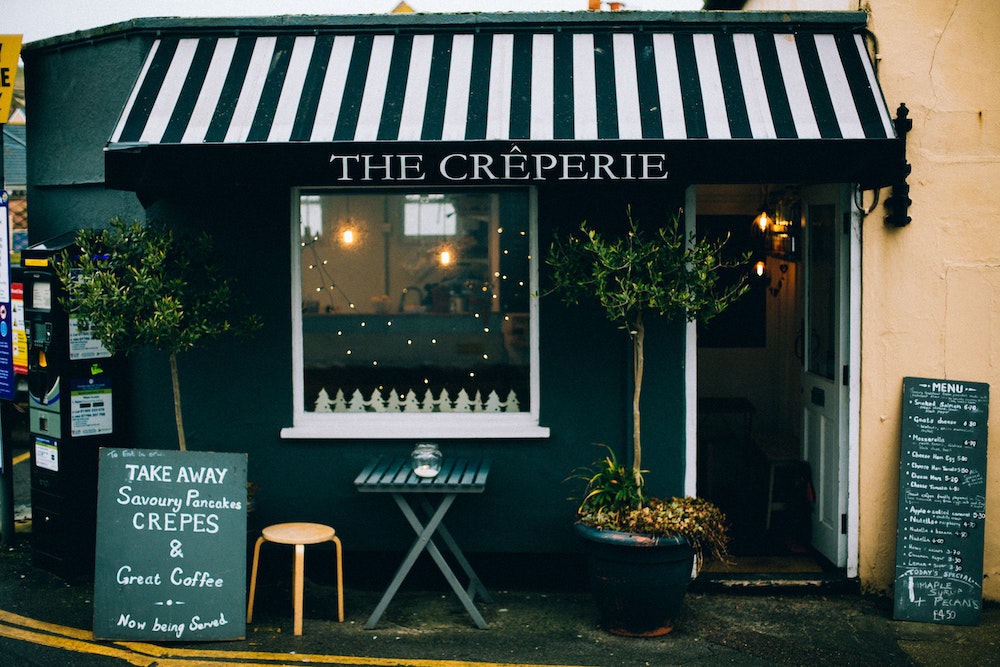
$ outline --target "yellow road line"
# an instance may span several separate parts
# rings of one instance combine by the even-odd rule
[[[449,660],[381,658],[297,653],[293,654],[268,652],[173,648],[140,642],[117,642],[110,646],[95,640],[92,632],[45,622],[0,610],[0,636],[73,652],[95,654],[118,658],[138,667],[240,667],[293,667],[304,664],[349,665],[366,665],[384,667],[555,667],[551,665],[513,663],[476,662]],[[558,667],[579,667],[583,666],[562,665]]]
[[[41,630],[49,633],[62,635],[66,637],[84,641],[95,641],[92,632],[55,624],[45,622],[2,610],[0,610],[0,622],[15,626],[37,630]]]
[[[0,624],[0,636],[55,648],[82,653],[101,655],[118,658],[138,667],[152,667],[158,660],[152,656],[138,655],[128,650],[105,646],[90,642],[82,641],[68,637],[61,637],[23,629]]]
[[[25,452],[13,458],[12,463],[15,465],[21,463],[30,458],[30,452]]]
[[[124,647],[165,659],[190,658],[210,658],[215,657],[240,660],[240,665],[257,664],[265,664],[274,667],[274,662],[258,663],[249,663],[245,660],[264,660],[268,661],[283,660],[298,663],[334,665],[361,665],[381,667],[581,667],[515,663],[474,662],[462,660],[408,659],[396,658],[379,658],[355,656],[340,656],[302,653],[288,654],[261,652],[187,649],[180,648],[172,649],[155,645],[146,645],[128,642],[118,642]],[[185,661],[186,666],[193,664]],[[218,661],[209,664],[218,665]]]

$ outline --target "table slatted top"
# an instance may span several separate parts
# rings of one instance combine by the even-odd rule
[[[385,459],[380,457],[369,462],[353,482],[360,492],[417,493],[480,493],[484,490],[491,464],[490,459],[468,458],[444,458],[440,472],[434,478],[422,478],[413,473],[409,457],[400,457]]]

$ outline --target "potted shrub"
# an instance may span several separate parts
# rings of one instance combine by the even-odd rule
[[[747,257],[728,263],[721,254],[724,243],[684,234],[677,215],[668,224],[647,235],[627,211],[628,226],[618,238],[607,238],[584,222],[577,233],[553,243],[546,261],[553,273],[554,290],[569,304],[595,298],[607,317],[626,331],[632,343],[633,419],[632,465],[620,464],[612,447],[602,461],[574,475],[586,481],[585,494],[577,512],[577,531],[591,544],[591,581],[601,613],[602,625],[615,634],[651,636],[669,633],[694,567],[700,567],[705,554],[725,558],[728,538],[725,517],[714,505],[700,498],[648,498],[646,493],[642,465],[640,401],[644,363],[644,316],[660,316],[688,322],[708,322],[748,291],[745,275],[732,284],[720,274],[720,269],[743,266]],[[648,566],[664,570],[646,574]]]

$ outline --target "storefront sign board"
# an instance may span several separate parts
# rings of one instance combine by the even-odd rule
[[[330,154],[330,162],[336,182],[418,182],[425,181],[461,183],[508,182],[619,180],[664,180],[668,179],[667,156],[664,152],[637,151],[599,152],[578,149],[557,151],[522,149],[515,144],[506,150],[455,151],[439,156],[431,157],[424,153],[394,153],[336,152]]]
[[[977,625],[981,615],[985,524],[987,429],[989,386],[983,383],[904,377],[894,602],[895,619],[958,625]]]
[[[508,141],[494,140],[423,142],[294,142],[289,144],[249,143],[125,145],[111,147],[105,151],[105,180],[109,187],[132,190],[192,187],[225,174],[228,180],[272,188],[276,180],[289,185],[332,186],[508,186],[668,183],[723,183],[768,180],[775,182],[798,179],[805,173],[829,182],[848,181],[869,184],[884,181],[887,169],[867,141],[821,140],[770,141],[677,139],[673,140],[640,140]],[[901,142],[884,140],[883,152],[901,160]]]
[[[190,641],[238,639],[245,636],[246,582],[246,481],[247,459],[246,454],[102,448],[100,452],[94,595],[94,636],[103,639]]]

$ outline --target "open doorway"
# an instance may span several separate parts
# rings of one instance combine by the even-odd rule
[[[851,409],[846,380],[850,341],[850,242],[842,224],[847,209],[841,187],[807,188],[786,184],[697,187],[697,234],[729,238],[729,253],[751,252],[751,290],[740,304],[698,331],[697,366],[697,486],[699,495],[709,498],[726,512],[732,525],[734,564],[709,566],[708,576],[753,575],[812,578],[841,574],[847,564],[848,430],[846,416]],[[757,225],[760,211],[766,211],[769,219]]]

